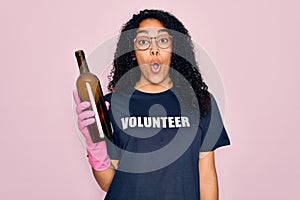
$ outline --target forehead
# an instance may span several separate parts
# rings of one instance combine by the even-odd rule
[[[144,33],[152,35],[153,34],[157,34],[161,32],[165,32],[167,31],[163,24],[158,20],[154,19],[144,19],[140,24],[138,30],[137,28],[137,33]]]

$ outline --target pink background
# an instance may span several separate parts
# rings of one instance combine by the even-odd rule
[[[89,199],[102,199],[103,193],[96,185],[86,158],[86,153],[78,137],[74,123],[71,91],[78,73],[74,55],[75,50],[82,48],[89,54],[98,45],[118,33],[122,24],[130,18],[133,13],[144,8],[158,8],[165,9],[175,14],[190,31],[193,39],[204,47],[216,65],[223,81],[226,99],[224,120],[232,142],[231,148],[222,148],[216,151],[220,190],[220,200],[281,199],[299,199],[300,194],[298,181],[300,177],[299,138],[299,87],[300,17],[298,13],[300,5],[296,0],[266,0],[190,1],[158,0],[146,1],[134,0],[120,1],[112,0],[104,2],[98,1],[59,0],[45,1],[32,0],[24,1],[12,1],[1,2],[0,22],[1,26],[1,64],[0,83],[1,95],[0,106],[1,142],[0,199],[28,199],[37,200],[70,199],[74,200]]]

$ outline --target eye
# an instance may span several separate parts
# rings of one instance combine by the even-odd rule
[[[162,44],[166,44],[170,43],[171,39],[170,37],[172,36],[167,35],[163,34],[165,35],[161,35],[157,37],[157,39],[158,43]]]
[[[136,40],[137,44],[137,45],[141,46],[145,46],[149,45],[150,41],[148,37],[143,36],[139,36],[139,38],[138,36]]]
[[[169,39],[165,37],[164,38],[160,38],[159,41],[161,43],[168,43]]]
[[[138,40],[138,43],[141,45],[146,45],[150,42],[144,39],[140,39],[142,40]]]

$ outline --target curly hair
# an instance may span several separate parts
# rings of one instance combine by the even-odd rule
[[[181,85],[178,76],[175,75],[174,70],[180,73],[189,83],[197,97],[197,106],[199,105],[201,112],[200,118],[205,116],[210,110],[210,93],[208,92],[208,88],[203,79],[199,70],[198,65],[195,59],[194,47],[190,36],[187,29],[184,26],[176,17],[166,11],[158,10],[150,10],[146,9],[134,15],[127,23],[123,25],[115,53],[113,63],[113,69],[110,71],[108,88],[111,92],[116,91],[118,82],[125,73],[136,73],[130,76],[130,79],[119,84],[122,88],[130,86],[134,86],[140,76],[139,72],[131,69],[138,67],[138,64],[135,58],[134,46],[133,41],[136,35],[131,33],[130,30],[137,29],[142,21],[146,19],[155,19],[161,22],[166,29],[180,33],[172,35],[173,40],[172,49],[172,53],[170,69],[170,75],[174,87],[180,88]],[[176,53],[180,51],[180,55]]]

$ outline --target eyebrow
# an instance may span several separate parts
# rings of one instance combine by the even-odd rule
[[[145,30],[139,30],[138,29],[137,34],[142,33],[147,33],[148,35],[149,31]],[[168,32],[167,29],[160,29],[156,32],[159,33],[164,32]]]

